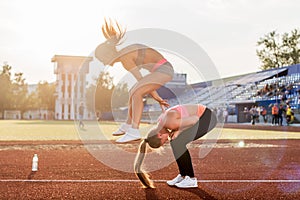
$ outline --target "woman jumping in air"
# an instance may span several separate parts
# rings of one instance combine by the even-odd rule
[[[109,24],[105,19],[105,23],[102,27],[102,32],[106,39],[106,41],[98,46],[95,51],[95,57],[105,65],[113,66],[117,62],[121,62],[124,68],[132,74],[137,79],[137,83],[132,87],[129,93],[128,112],[126,123],[121,124],[120,128],[112,134],[115,136],[126,134],[122,137],[115,141],[121,143],[142,139],[139,130],[140,121],[142,116],[143,108],[143,97],[149,93],[161,106],[161,107],[170,105],[159,96],[156,90],[168,82],[172,80],[174,72],[172,65],[157,51],[147,46],[140,44],[136,44],[130,45],[118,51],[117,46],[121,44],[126,31],[124,31],[116,21],[115,26],[110,19]],[[143,77],[140,71],[142,69],[147,69],[150,73]]]
[[[160,148],[169,138],[170,140],[171,147],[179,169],[179,174],[174,179],[166,182],[170,186],[175,186],[179,188],[191,188],[198,187],[197,180],[194,176],[194,172],[190,154],[186,146],[189,143],[200,138],[213,129],[217,123],[217,119],[215,114],[211,110],[204,106],[199,104],[187,104],[183,105],[178,105],[168,109],[160,116],[156,127],[150,131],[145,139],[141,141],[134,165],[134,170],[144,187],[153,188],[154,186],[147,173],[142,170],[142,163],[144,159],[146,151],[146,143],[152,148]]]

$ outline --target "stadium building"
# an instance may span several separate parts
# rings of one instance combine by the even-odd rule
[[[59,120],[73,120],[79,118],[79,108],[80,104],[86,102],[86,75],[89,71],[89,63],[92,61],[93,57],[71,56],[60,55],[56,55],[51,59],[54,64],[54,72],[56,75],[56,91],[55,114],[55,118]],[[84,111],[84,118],[87,119],[87,111],[85,106]]]

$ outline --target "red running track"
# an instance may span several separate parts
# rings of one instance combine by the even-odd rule
[[[194,142],[190,149],[193,161],[195,172],[199,182],[199,187],[195,189],[181,189],[167,186],[165,180],[171,179],[177,175],[177,165],[173,162],[159,170],[151,172],[152,178],[155,182],[156,189],[143,189],[134,174],[113,169],[103,164],[98,160],[79,142],[74,141],[16,142],[0,142],[0,164],[1,168],[0,177],[0,199],[273,199],[300,199],[300,144],[298,140],[259,140],[245,141],[245,147],[237,147],[237,141],[222,140],[216,145],[205,158],[199,158],[199,151],[200,141]],[[31,160],[34,153],[39,153],[39,170],[35,173],[31,173]],[[137,149],[138,142],[131,145],[119,145],[123,149],[133,152]],[[110,155],[112,159],[123,160],[108,149],[102,150]],[[100,146],[107,144],[103,142]]]

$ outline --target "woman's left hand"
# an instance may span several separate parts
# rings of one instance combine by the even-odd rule
[[[180,133],[179,130],[175,130],[177,131],[172,131],[169,135],[170,139],[173,140],[177,138]]]
[[[165,109],[165,108],[170,106],[168,102],[166,101],[168,100],[162,100],[160,101],[159,102],[159,103],[163,113],[164,113]]]

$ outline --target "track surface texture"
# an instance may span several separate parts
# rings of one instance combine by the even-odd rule
[[[0,142],[0,164],[1,168],[0,177],[0,199],[152,199],[255,199],[300,199],[300,145],[299,140],[288,140],[244,140],[242,145],[236,140],[220,140],[204,158],[199,157],[199,148],[203,142],[197,140],[189,147],[194,165],[195,174],[198,179],[198,188],[192,189],[181,189],[167,186],[165,181],[173,178],[178,174],[177,167],[174,161],[164,168],[151,172],[151,177],[154,181],[156,189],[143,189],[133,173],[119,171],[105,165],[93,156],[80,141],[20,141]],[[39,170],[31,173],[31,161],[34,153],[38,153],[39,159]],[[120,148],[134,152],[138,147],[138,142],[127,145],[120,144]],[[114,154],[107,149],[107,153],[111,155],[111,159],[119,159],[118,155]],[[96,145],[99,147],[107,145],[107,140]]]

